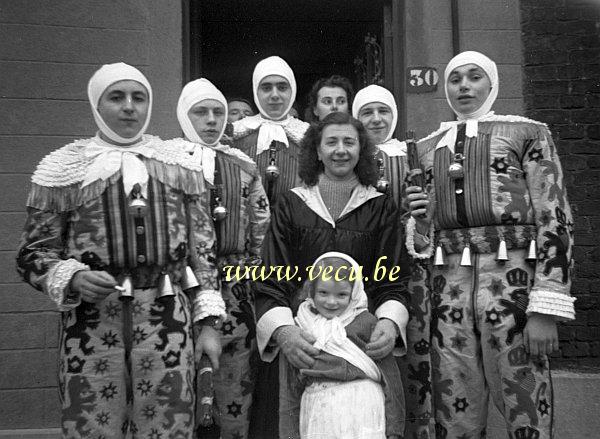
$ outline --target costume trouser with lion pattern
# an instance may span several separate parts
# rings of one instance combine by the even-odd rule
[[[63,407],[62,414],[63,437],[68,438],[111,439],[128,437],[144,439],[191,438],[194,426],[193,343],[191,337],[190,300],[176,287],[177,295],[155,301],[157,289],[135,290],[133,300],[125,307],[116,293],[96,305],[84,302],[72,311],[63,314],[59,379]],[[131,315],[131,353],[127,356],[124,342],[124,312],[128,307]]]
[[[496,262],[494,254],[472,254],[472,267],[460,265],[461,254],[446,255],[446,266],[433,268],[432,274],[432,319],[431,323],[433,375],[437,438],[464,438],[477,439],[485,436],[489,395],[504,416],[510,439],[548,439],[552,437],[553,400],[548,361],[533,360],[525,351],[522,333],[527,320],[525,312],[533,270],[525,261],[526,249],[508,251],[509,260],[503,264]]]

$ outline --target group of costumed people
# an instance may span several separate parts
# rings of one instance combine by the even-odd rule
[[[227,125],[228,102],[207,78],[196,79],[183,87],[175,112],[185,137],[167,140],[145,134],[152,110],[152,87],[140,71],[122,62],[101,67],[88,82],[88,96],[98,129],[96,136],[74,142],[46,156],[33,174],[26,222],[17,258],[18,271],[26,282],[47,294],[62,313],[59,374],[63,437],[68,438],[446,438],[485,438],[489,396],[503,414],[510,438],[552,438],[554,403],[548,355],[558,348],[556,322],[575,318],[571,287],[573,224],[556,146],[545,124],[517,116],[496,116],[491,110],[500,86],[495,62],[478,52],[463,52],[452,59],[445,70],[446,99],[457,117],[415,144],[393,139],[399,113],[392,93],[374,84],[354,93],[348,81],[336,75],[317,82],[310,94],[309,124],[289,115],[297,93],[293,70],[278,56],[258,62],[251,81],[258,113]],[[289,267],[297,277],[252,279],[244,269]]]

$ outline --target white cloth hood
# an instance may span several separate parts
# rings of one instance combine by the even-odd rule
[[[278,56],[272,56],[260,61],[256,66],[253,73],[252,81],[254,101],[260,113],[265,119],[271,119],[266,112],[261,106],[257,94],[260,82],[266,77],[272,75],[277,75],[285,78],[288,82],[292,91],[290,101],[280,120],[286,119],[291,108],[296,98],[297,86],[294,74],[288,63]]]
[[[391,110],[393,118],[392,119],[392,123],[383,143],[385,143],[391,139],[397,124],[398,116],[398,112],[396,103],[393,94],[388,90],[383,87],[376,85],[370,85],[358,91],[354,99],[352,107],[352,113],[353,117],[358,119],[358,116],[362,107],[368,104],[380,102],[388,106]]]

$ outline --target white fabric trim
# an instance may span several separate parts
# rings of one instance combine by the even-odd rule
[[[244,118],[233,123],[233,138],[238,139],[244,137],[257,130],[261,127],[263,123],[268,122],[282,127],[287,137],[284,143],[287,146],[289,146],[288,138],[298,144],[302,141],[304,135],[309,127],[309,124],[293,117],[289,116],[285,119],[280,121],[272,121],[263,117],[261,114]],[[258,144],[257,151],[257,155],[268,150],[270,143],[266,145]]]
[[[206,181],[213,185],[214,185],[215,162],[216,158],[216,152],[211,147],[201,145],[203,144],[189,142],[185,146],[186,152],[191,153],[190,159],[199,167],[202,169],[203,175]]]
[[[537,313],[551,315],[558,317],[565,320],[571,320],[575,319],[574,303],[577,298],[560,293],[532,289],[529,295],[529,303],[526,312],[529,316],[532,313]]]
[[[394,354],[397,355],[402,355],[406,354],[407,339],[406,338],[406,327],[409,320],[409,314],[407,308],[400,302],[393,300],[388,300],[379,306],[375,312],[376,317],[379,319],[386,318],[394,322],[397,326],[400,333],[399,335],[403,342],[403,349],[395,349]]]
[[[193,314],[192,319],[194,323],[207,317],[214,316],[219,317],[223,320],[227,319],[225,303],[220,292],[216,290],[201,290],[196,296],[193,301]]]
[[[406,236],[405,245],[409,253],[413,258],[420,259],[428,259],[432,257],[434,249],[433,239],[434,233],[434,225],[432,220],[429,231],[427,236],[420,235],[424,242],[428,242],[428,245],[420,252],[416,251],[414,239],[418,233],[416,229],[416,220],[410,215],[406,225]]]
[[[394,157],[398,156],[402,157],[407,155],[407,146],[405,141],[399,141],[396,139],[391,139],[381,144],[377,145],[378,148],[389,157]]]
[[[290,308],[286,307],[274,307],[268,311],[258,320],[256,328],[257,343],[261,359],[266,362],[271,362],[277,355],[279,351],[279,346],[270,344],[272,336],[276,329],[282,326],[295,325],[295,322]],[[272,349],[267,350],[267,347],[271,347]]]
[[[68,311],[78,306],[81,302],[81,296],[76,303],[66,304],[64,302],[69,289],[70,282],[75,274],[80,271],[90,271],[89,266],[71,258],[72,259],[62,260],[52,266],[47,272],[44,287],[45,292],[56,305],[59,311]]]

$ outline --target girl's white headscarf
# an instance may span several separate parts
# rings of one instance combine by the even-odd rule
[[[107,137],[114,142],[120,144],[127,144],[133,142],[139,138],[146,130],[150,121],[152,106],[152,89],[146,77],[136,68],[124,63],[121,62],[117,63],[103,65],[89,80],[87,90],[90,103],[94,119],[100,131]],[[125,80],[132,80],[138,82],[146,88],[148,94],[149,104],[146,119],[142,127],[138,133],[130,138],[125,138],[120,136],[107,126],[98,111],[99,100],[106,89],[113,84]]]
[[[385,139],[381,144],[376,146],[385,152],[389,157],[406,155],[406,146],[405,142],[400,142],[392,137],[398,121],[398,112],[396,103],[393,94],[388,90],[383,87],[376,85],[369,85],[358,92],[354,99],[352,107],[352,114],[354,118],[358,118],[361,108],[368,104],[375,103],[382,103],[388,106],[392,113],[392,121]]]
[[[457,116],[458,121],[442,122],[440,126],[441,131],[447,130],[446,134],[441,138],[436,147],[437,148],[447,147],[453,153],[457,135],[457,124],[464,121],[466,125],[465,137],[476,137],[478,132],[478,121],[494,115],[490,110],[498,95],[499,85],[498,73],[496,64],[488,57],[478,52],[472,51],[466,51],[457,55],[451,59],[445,70],[445,92],[447,101]],[[448,96],[448,79],[452,71],[456,68],[468,64],[474,64],[480,67],[488,75],[491,85],[490,93],[482,105],[472,113],[461,113],[454,108]]]
[[[444,81],[446,98],[450,106],[457,116],[459,120],[478,119],[489,112],[498,95],[499,83],[497,66],[490,58],[476,51],[465,51],[452,58],[445,69]],[[458,111],[453,107],[448,95],[448,79],[452,71],[456,68],[468,64],[474,64],[480,67],[487,75],[490,80],[491,86],[490,92],[484,103],[472,113],[465,114]]]
[[[349,305],[340,316],[328,319],[319,314],[315,314],[311,309],[315,308],[313,299],[309,297],[299,307],[296,321],[301,328],[316,338],[315,347],[333,355],[343,358],[347,361],[363,371],[371,380],[380,381],[381,374],[379,369],[372,359],[347,337],[345,327],[355,319],[358,315],[367,310],[368,303],[363,281],[360,277],[361,269],[357,262],[347,254],[336,252],[329,252],[320,256],[312,265],[316,266],[321,261],[327,258],[339,258],[348,262],[356,277],[353,284]],[[318,268],[313,273],[319,274]],[[349,270],[342,274],[349,274]]]

